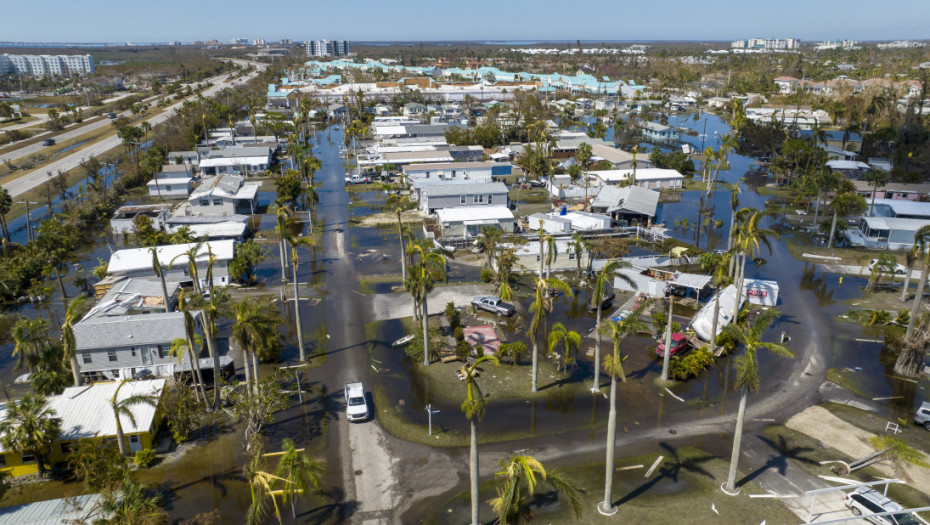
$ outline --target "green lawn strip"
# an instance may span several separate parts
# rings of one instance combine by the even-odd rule
[[[853,461],[860,458],[852,458],[841,452],[801,432],[779,425],[769,427],[764,430],[765,435],[783,451],[787,451],[789,460],[812,476],[837,476],[830,469],[830,465],[819,465],[820,461]],[[904,506],[913,508],[926,506],[927,496],[911,486],[900,484],[891,484],[888,488],[888,494],[890,498]],[[887,475],[870,466],[856,471],[843,477],[864,482],[887,479]],[[921,513],[925,518],[930,517],[930,513]],[[833,408],[825,404],[824,408]],[[778,452],[773,449],[773,453]]]
[[[401,274],[376,274],[374,275],[364,275],[360,280],[360,284],[359,291],[366,294],[374,294],[373,285],[385,283],[395,283],[402,284]]]
[[[603,500],[604,466],[600,462],[558,469],[561,474],[581,488],[584,514],[580,520],[575,518],[561,496],[558,503],[531,507],[535,520],[541,523],[583,523],[588,524],[631,523],[683,523],[716,525],[722,523],[796,523],[799,519],[778,500],[765,498],[749,498],[749,494],[762,494],[762,490],[752,482],[742,485],[740,497],[725,496],[718,488],[726,478],[728,465],[726,461],[691,447],[667,450],[663,448],[659,453],[616,459],[616,467],[639,465],[644,467],[615,472],[612,494],[614,503],[620,502],[618,514],[610,517],[600,515],[596,509],[597,503]],[[460,522],[468,511],[469,493],[464,491],[438,507],[436,512],[425,523],[439,523]],[[484,503],[496,495],[496,484],[492,479],[481,484],[480,500]],[[649,479],[643,475],[660,454],[666,457]],[[539,495],[553,496],[544,482],[540,482]],[[712,504],[719,514],[712,510]]]
[[[848,405],[828,402],[820,405],[828,410],[834,415],[857,427],[877,435],[884,434],[886,425],[889,421],[886,417]],[[892,421],[901,425],[903,431],[895,435],[909,446],[926,453],[930,448],[930,432],[914,424],[909,416],[905,421]]]
[[[875,394],[860,387],[858,381],[862,373],[851,370],[845,369],[829,368],[826,373],[825,379],[831,381],[857,395],[866,399],[871,399]]]

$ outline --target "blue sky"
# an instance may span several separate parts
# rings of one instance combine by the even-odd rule
[[[236,0],[159,0],[152,2],[101,0],[45,0],[37,12],[35,4],[5,0],[0,3],[1,41],[109,42],[184,41],[215,39],[227,41],[232,37],[305,40],[315,38],[362,40],[700,40],[729,40],[763,36],[794,37],[806,40],[845,38],[863,41],[870,40],[930,38],[930,0],[651,0],[592,0],[585,2],[541,0],[490,1],[338,0],[314,0],[269,2]]]

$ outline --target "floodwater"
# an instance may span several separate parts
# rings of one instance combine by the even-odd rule
[[[405,400],[405,417],[418,425],[427,423],[422,407],[431,402],[441,413],[433,422],[439,429],[467,432],[467,423],[456,401],[432,391],[403,352],[389,346],[405,332],[401,321],[379,322],[372,340],[364,332],[371,320],[370,297],[360,293],[360,279],[367,274],[400,274],[398,240],[395,228],[362,228],[351,223],[350,218],[380,212],[379,192],[348,194],[342,181],[346,170],[338,154],[342,131],[336,125],[313,136],[314,152],[324,164],[316,176],[321,185],[315,228],[324,228],[321,246],[300,253],[297,279],[303,296],[315,299],[299,301],[306,349],[315,357],[301,375],[310,400],[278,415],[268,429],[268,450],[274,450],[286,436],[326,460],[328,473],[323,486],[328,498],[300,504],[301,522],[345,522],[355,505],[342,491],[343,466],[340,446],[346,434],[340,390],[347,381],[363,380],[371,391],[376,384],[385,388],[389,400]],[[792,335],[791,345],[827,344],[833,349],[833,366],[859,368],[860,386],[877,397],[895,397],[883,405],[889,416],[906,412],[923,386],[890,378],[878,359],[882,345],[861,340],[875,339],[857,326],[834,320],[849,308],[842,302],[861,296],[864,279],[847,277],[841,287],[837,276],[825,273],[819,266],[792,258],[784,242],[800,234],[774,219],[768,225],[782,232],[782,240],[774,242],[766,265],[747,267],[747,277],[777,280],[781,286],[779,307],[784,315],[765,336],[774,341],[782,330]],[[670,387],[683,403],[664,395],[654,381],[662,367],[647,348],[655,342],[639,336],[623,341],[628,382],[620,386],[620,421],[622,425],[645,426],[668,425],[716,416],[735,408],[734,377],[729,358],[723,358],[698,378]],[[519,432],[528,437],[513,447],[532,447],[553,438],[568,450],[575,443],[596,443],[602,436],[596,429],[605,423],[608,405],[602,398],[576,394],[580,390],[550,385],[551,379],[541,378],[542,393],[535,402],[490,398],[480,432],[485,435]],[[248,504],[241,468],[245,460],[235,433],[215,433],[207,446],[195,451],[197,469],[166,465],[164,490],[174,519],[217,508],[227,520],[239,520]],[[594,324],[594,315],[586,313],[587,291],[577,290],[574,298],[560,297],[549,323],[561,322],[585,335]],[[802,363],[760,353],[760,365],[766,372],[759,395],[785,388],[780,382]],[[685,217],[693,224],[698,221],[699,192],[684,192],[680,202],[662,204],[661,219],[670,227]],[[282,309],[287,321],[281,329],[286,342],[279,365],[263,365],[263,370],[296,363],[299,355],[291,301]],[[713,217],[725,223],[710,239],[709,247],[725,247],[730,216],[729,191],[715,193]],[[281,266],[277,246],[271,243],[269,256],[258,268],[262,291],[281,282]],[[108,239],[100,237],[74,261],[86,272],[109,254]],[[729,170],[719,173],[722,181],[733,182],[754,169],[754,159],[731,154]],[[681,125],[720,134],[728,131],[724,120],[705,113],[697,119],[685,118]],[[450,282],[478,282],[480,268],[451,261]],[[9,389],[13,376],[10,342],[0,345],[0,378]],[[589,383],[593,372],[591,360],[579,352],[579,362],[566,381]],[[740,205],[762,209],[768,199],[744,187]],[[24,305],[18,312],[24,316],[60,315],[32,305]],[[25,219],[10,222],[17,238],[25,240]],[[261,230],[274,229],[274,216],[260,217]],[[693,231],[673,230],[672,234],[695,243]],[[373,284],[376,293],[384,293],[400,282]],[[263,209],[275,198],[272,191],[258,195]],[[702,137],[683,136],[683,140],[699,147]],[[229,336],[230,322],[223,319],[220,336]],[[610,352],[610,343],[603,342],[602,352]],[[509,332],[508,339],[524,337]],[[717,142],[703,139],[714,148]]]

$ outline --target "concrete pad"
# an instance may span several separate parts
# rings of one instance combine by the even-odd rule
[[[490,285],[466,284],[464,285],[438,286],[428,296],[427,305],[429,315],[435,315],[443,312],[447,303],[452,302],[461,307],[470,305],[473,297],[493,294],[493,289]],[[405,292],[374,295],[372,303],[375,320],[383,320],[396,319],[413,316],[413,299],[409,293]]]

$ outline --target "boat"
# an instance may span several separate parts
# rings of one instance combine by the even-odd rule
[[[393,342],[391,347],[399,347],[403,346],[407,344],[415,338],[415,334],[408,334]]]
[[[692,319],[691,323],[691,327],[698,336],[705,341],[712,341],[711,333],[713,321],[714,306],[716,301],[720,301],[716,331],[718,336],[726,325],[732,323],[733,312],[736,305],[737,297],[736,287],[733,285],[729,285],[721,291],[712,299],[708,301]],[[745,294],[741,294],[740,301],[740,308],[745,301]]]

